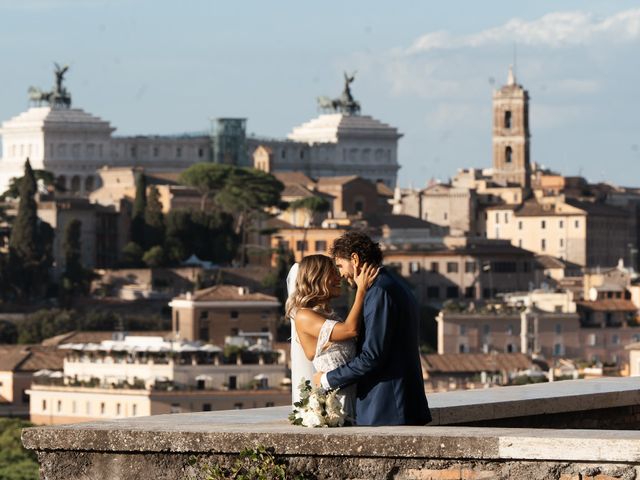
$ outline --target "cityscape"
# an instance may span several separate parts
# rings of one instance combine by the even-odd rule
[[[550,105],[537,104],[541,90],[535,49],[557,34],[559,45],[578,50],[624,27],[621,52],[640,41],[640,10],[611,11],[596,3],[594,12],[541,9],[469,35],[433,29],[417,38],[403,55],[457,55],[452,49],[493,45],[482,53],[501,65],[487,88],[473,89],[469,145],[455,146],[466,134],[458,131],[455,142],[429,146],[402,117],[404,108],[374,97],[377,84],[361,57],[331,67],[330,82],[313,85],[309,114],[290,123],[285,134],[255,132],[252,111],[230,111],[195,125],[193,119],[175,123],[173,134],[149,131],[156,118],[134,130],[111,119],[71,86],[84,67],[53,51],[37,77],[6,94],[25,104],[0,121],[0,479],[75,478],[229,478],[236,462],[257,461],[271,472],[242,478],[635,478],[640,472],[640,443],[638,414],[640,365],[640,186],[637,176],[638,130],[633,99],[610,104],[630,147],[599,157],[609,132],[586,131],[577,150],[563,144],[577,139],[562,114],[546,125]],[[364,427],[347,427],[343,451],[285,422],[297,387],[292,380],[292,322],[285,314],[288,271],[309,254],[330,255],[334,240],[351,231],[365,232],[381,247],[384,268],[413,294],[420,309],[419,346],[424,388],[434,416],[430,426],[370,435]],[[517,451],[454,446],[458,438],[503,440],[513,434]],[[345,318],[355,298],[345,281],[332,307]],[[279,124],[301,110],[284,102],[273,117]],[[580,43],[558,33],[578,21],[583,37]],[[565,158],[568,151],[597,151],[584,164]],[[444,110],[450,95],[425,78]],[[497,58],[493,42],[507,31],[513,34]],[[448,121],[469,128],[452,101]],[[109,91],[109,102],[127,112],[126,101]],[[33,1],[33,11],[51,12],[57,8]],[[9,16],[34,14],[0,4]],[[437,130],[438,115],[433,114],[426,129]],[[585,85],[568,82],[576,96]],[[548,68],[555,73],[557,58],[550,58]],[[416,451],[401,443],[412,437]],[[525,37],[545,38],[534,46]],[[116,1],[107,8],[127,10]],[[433,160],[436,151],[448,161]],[[75,8],[61,1],[59,9]]]

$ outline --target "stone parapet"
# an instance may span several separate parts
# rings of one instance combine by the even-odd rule
[[[289,425],[286,419],[290,407],[151,416],[73,425],[24,429],[23,445],[37,452],[41,466],[41,478],[70,480],[92,478],[152,480],[203,477],[203,464],[230,464],[242,449],[260,446],[273,447],[290,472],[304,472],[314,478],[402,478],[406,479],[461,478],[636,478],[640,473],[640,431],[628,430],[505,428],[437,425],[421,427],[353,427],[338,429],[307,429]],[[530,404],[535,416],[551,411],[556,415],[588,416],[590,409],[635,407],[640,379],[580,381],[522,387],[506,387],[487,391],[453,392],[429,396],[440,423],[446,418],[463,419],[446,411],[470,409],[463,422],[490,422],[487,412],[503,420],[512,412],[512,419],[527,418],[523,405]],[[482,406],[493,403],[493,410]],[[594,394],[594,402],[587,401]]]

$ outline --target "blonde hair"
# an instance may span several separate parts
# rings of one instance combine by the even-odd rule
[[[334,261],[329,257],[324,255],[317,254],[304,257],[300,262],[295,284],[295,293],[286,301],[286,318],[293,318],[299,308],[308,308],[331,315],[332,311],[329,305],[329,301],[332,297],[331,290],[332,275],[336,273],[336,267]]]

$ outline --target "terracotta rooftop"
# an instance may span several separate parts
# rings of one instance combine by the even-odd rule
[[[520,353],[475,354],[434,354],[424,355],[425,366],[428,373],[459,373],[488,371],[489,372],[523,370],[530,368],[532,364],[531,359],[524,354]]]
[[[282,197],[293,197],[306,198],[314,196],[314,193],[304,186],[300,184],[285,184],[285,187],[281,194]]]
[[[254,301],[273,302],[279,302],[276,297],[260,293],[252,293],[248,291],[246,287],[242,287],[230,285],[218,285],[194,292],[191,296],[191,300],[196,301],[245,301],[250,302]],[[183,295],[177,298],[183,300],[187,299],[187,296]]]
[[[312,179],[303,173],[298,171],[290,171],[286,172],[278,172],[272,173],[276,178],[285,185],[296,184],[305,186],[316,183]]]
[[[580,265],[555,257],[548,255],[536,255],[536,261],[545,269],[581,269]]]
[[[395,228],[410,229],[429,229],[437,226],[434,224],[416,217],[406,215],[384,214],[373,214],[365,217],[365,219],[369,225],[374,227],[381,226],[386,226],[393,229]]]
[[[319,185],[340,185],[345,184],[357,179],[362,178],[356,175],[352,175],[348,176],[325,177],[321,177],[317,180]]]
[[[57,347],[46,347],[38,345],[2,345],[0,348],[0,371],[27,372],[33,372],[44,369],[55,370],[62,370],[65,352],[57,349]]]
[[[638,307],[630,300],[624,299],[601,299],[603,300],[589,301],[577,301],[576,305],[592,311],[611,311],[634,312],[638,311]]]

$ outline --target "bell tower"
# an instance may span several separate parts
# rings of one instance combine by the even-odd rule
[[[530,162],[530,138],[528,112],[529,93],[521,86],[517,84],[512,67],[510,66],[506,85],[495,91],[493,95],[493,128],[492,132],[493,156],[493,177],[496,182],[502,184],[517,184],[524,188],[529,188],[531,171]]]

